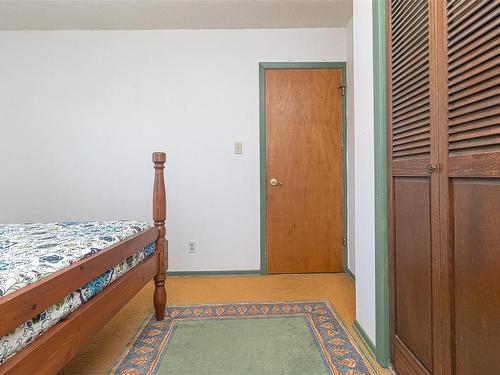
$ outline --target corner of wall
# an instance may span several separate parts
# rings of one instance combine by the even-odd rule
[[[354,135],[354,67],[353,44],[353,21],[351,17],[346,26],[346,83],[347,94],[346,98],[347,102],[346,116],[347,118],[346,141],[346,160],[347,172],[346,170],[347,186],[347,245],[348,251],[347,268],[347,272],[352,274],[353,279],[356,273],[355,262],[356,251],[355,240],[355,201],[354,197],[355,185],[355,181],[354,146],[355,142]]]

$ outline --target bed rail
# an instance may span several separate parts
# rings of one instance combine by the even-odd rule
[[[21,324],[31,319],[58,302],[86,283],[100,275],[156,240],[158,236],[158,229],[151,228],[117,243],[93,255],[79,261],[38,281],[5,296],[0,299],[0,337],[5,336]]]

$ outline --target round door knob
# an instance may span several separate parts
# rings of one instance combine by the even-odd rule
[[[271,186],[281,186],[282,184],[275,178],[271,178],[270,181]]]

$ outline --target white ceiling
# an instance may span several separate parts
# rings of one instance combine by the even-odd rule
[[[111,30],[134,29],[184,29],[287,28],[344,27],[352,16],[352,0],[292,0],[284,1],[250,0],[216,1],[130,0],[93,0],[89,1],[69,0],[50,1],[40,0],[31,1],[19,0],[0,0],[0,30]]]

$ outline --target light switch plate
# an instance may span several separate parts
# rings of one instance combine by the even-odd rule
[[[235,142],[235,149],[234,153],[237,154],[242,154],[242,142]]]

